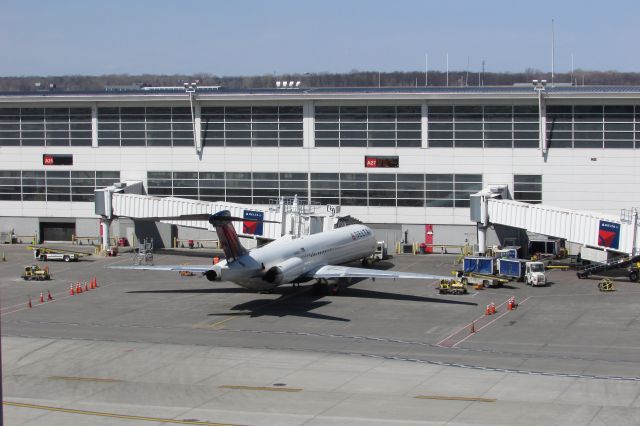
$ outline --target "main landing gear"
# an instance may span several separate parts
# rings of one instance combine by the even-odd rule
[[[320,279],[315,283],[313,285],[313,290],[316,295],[339,295],[340,287],[338,283],[329,284],[329,282],[325,279]]]

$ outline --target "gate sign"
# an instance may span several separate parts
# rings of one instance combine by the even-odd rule
[[[620,224],[601,220],[600,219],[599,224],[598,245],[614,249],[619,249],[620,229]]]
[[[248,219],[257,220],[261,222],[243,221],[243,233],[253,235],[263,235],[263,226],[264,212],[247,210],[244,210],[243,217],[244,219]]]

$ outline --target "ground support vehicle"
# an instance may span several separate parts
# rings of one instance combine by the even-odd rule
[[[636,262],[629,266],[628,269],[628,274],[629,280],[634,282],[638,282],[640,277],[640,262]]]
[[[78,261],[82,255],[83,256],[87,255],[87,253],[68,250],[56,249],[49,248],[37,246],[29,246],[26,248],[33,250],[35,260],[46,261],[65,261],[63,262]]]
[[[468,294],[467,285],[467,279],[464,277],[459,280],[453,279],[441,280],[438,286],[439,294]]]
[[[469,282],[475,284],[479,284],[485,287],[489,287],[493,288],[500,287],[505,283],[509,282],[509,278],[493,275],[487,274],[483,274],[471,272],[472,273],[467,274]]]
[[[20,276],[25,280],[29,281],[34,280],[42,281],[46,280],[50,280],[51,278],[48,268],[41,269],[38,265],[32,265],[24,268],[24,273]]]
[[[536,286],[546,286],[547,284],[546,278],[544,270],[545,270],[544,263],[540,262],[526,262],[525,267],[525,271],[524,280],[527,285]]]

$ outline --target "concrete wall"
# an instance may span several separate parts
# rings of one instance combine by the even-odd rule
[[[14,230],[15,235],[22,236],[31,236],[39,233],[39,222],[38,218],[28,217],[0,217],[0,231],[7,232]],[[31,241],[22,240],[25,243],[31,243]]]

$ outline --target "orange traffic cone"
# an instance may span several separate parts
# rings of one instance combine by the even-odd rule
[[[86,281],[84,284],[84,291],[87,292],[89,291],[88,284]]]
[[[30,297],[29,296],[28,305],[27,303],[28,308],[32,308],[32,302]]]
[[[44,303],[44,296],[42,291],[40,294],[40,303]]]
[[[70,284],[69,292],[69,296],[74,296],[75,293],[73,283]]]
[[[47,298],[47,300],[50,301],[54,300],[52,294],[51,296],[50,290],[46,290],[48,291]]]
[[[76,288],[76,294],[81,294],[82,292],[82,288],[79,281],[78,283],[77,281]]]
[[[90,290],[95,288],[94,285],[94,278],[92,278],[94,277],[90,278],[89,287]]]
[[[487,316],[491,315],[491,309],[490,305],[487,305],[486,308],[486,314]]]
[[[495,314],[497,312],[496,309],[495,305],[493,302],[490,304],[491,314]]]
[[[475,321],[473,321],[470,328],[470,333],[472,333],[472,334],[476,332],[475,327]]]
[[[97,280],[98,279],[94,277],[94,282],[95,288],[98,288],[99,286]]]

